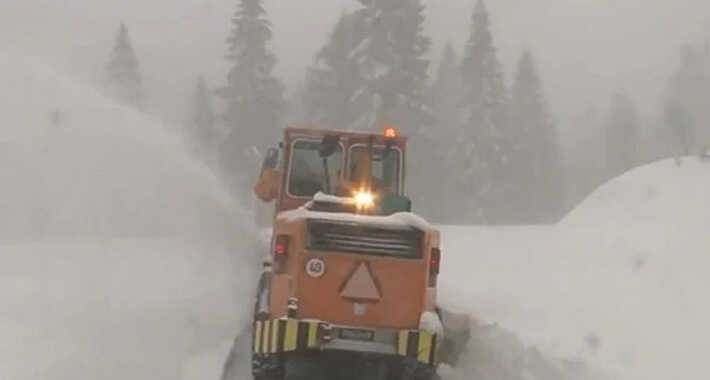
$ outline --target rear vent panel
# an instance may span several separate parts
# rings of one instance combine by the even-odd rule
[[[402,258],[417,259],[422,257],[422,243],[423,235],[422,231],[412,228],[402,227],[363,225],[353,223],[316,220],[310,220],[308,224],[309,234],[308,248],[314,250],[343,252]]]

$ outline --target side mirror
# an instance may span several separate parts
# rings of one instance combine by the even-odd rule
[[[380,204],[381,214],[385,216],[401,212],[411,212],[412,206],[411,200],[407,197],[402,195],[391,194],[387,194],[382,197]]]
[[[267,169],[276,169],[277,165],[278,165],[279,149],[275,148],[272,147],[267,150],[262,166],[262,170]]]
[[[319,151],[320,158],[325,158],[329,157],[336,152],[339,146],[340,136],[334,135],[327,135],[323,137]]]
[[[258,181],[254,188],[255,193],[259,199],[265,202],[269,202],[273,200],[278,196],[281,176],[280,172],[278,169],[279,149],[275,148],[269,148],[266,153],[262,166]]]

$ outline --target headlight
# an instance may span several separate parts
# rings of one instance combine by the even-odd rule
[[[366,209],[370,208],[374,206],[374,196],[369,192],[362,191],[355,193],[354,198],[356,206],[361,209]]]

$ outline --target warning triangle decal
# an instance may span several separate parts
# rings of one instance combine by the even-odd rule
[[[347,281],[340,294],[344,298],[359,301],[377,302],[381,300],[381,296],[374,279],[366,263],[362,262]]]

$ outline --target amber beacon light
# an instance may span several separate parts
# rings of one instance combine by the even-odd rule
[[[384,137],[389,138],[396,138],[398,134],[397,131],[398,130],[394,127],[386,127],[384,130]]]

